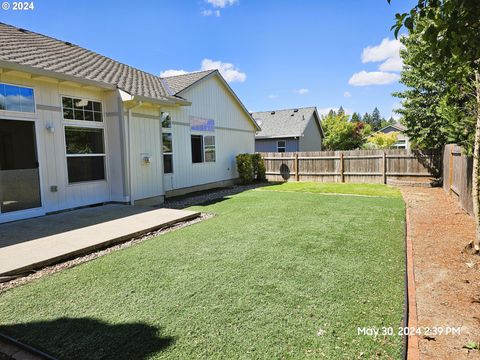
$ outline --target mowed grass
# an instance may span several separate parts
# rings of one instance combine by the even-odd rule
[[[401,194],[398,188],[381,184],[366,184],[344,183],[332,183],[296,182],[287,182],[262,188],[262,190],[277,191],[288,191],[301,192],[320,193],[339,194],[362,195],[388,197],[396,197],[400,198]]]
[[[252,190],[194,209],[217,214],[214,218],[164,235],[73,268],[40,279],[0,295],[0,331],[63,359],[189,359],[202,358],[225,359],[296,359],[311,358],[344,359],[381,357],[399,359],[401,355],[401,337],[374,337],[357,334],[357,327],[401,326],[404,283],[404,204],[400,197],[321,196],[300,192],[277,192]]]

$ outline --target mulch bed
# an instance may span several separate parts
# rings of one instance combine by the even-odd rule
[[[413,244],[413,258],[415,278],[418,325],[422,330],[426,327],[454,328],[461,327],[460,334],[419,335],[420,359],[480,359],[480,351],[465,348],[468,342],[480,342],[480,257],[463,253],[463,249],[475,236],[475,226],[474,219],[461,209],[454,197],[448,195],[440,188],[405,187],[401,189],[409,212],[409,229]]]

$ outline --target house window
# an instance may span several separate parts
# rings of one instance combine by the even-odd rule
[[[102,106],[101,102],[77,98],[63,96],[62,98],[63,118],[67,120],[78,120],[82,121],[103,122]]]
[[[171,118],[169,114],[165,112],[161,112],[162,134],[163,158],[163,164],[164,174],[168,174],[173,173],[173,161],[172,126]]]
[[[215,149],[215,136],[207,135],[205,136],[204,137],[204,156],[205,162],[215,162],[216,158]]]
[[[100,128],[95,128],[71,126],[65,126],[66,155],[67,159],[68,183],[75,183],[88,181],[101,180],[105,180],[105,157],[104,134],[104,130]]]
[[[277,152],[282,153],[286,152],[286,141],[284,140],[279,140],[281,141],[277,141]]]
[[[32,88],[0,83],[0,110],[34,113],[35,109],[34,92]]]
[[[192,163],[202,163],[203,161],[203,136],[201,135],[191,135],[191,141],[192,159]]]

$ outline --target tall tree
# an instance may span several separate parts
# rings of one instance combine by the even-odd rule
[[[351,122],[361,122],[362,120],[361,115],[359,113],[355,112],[354,112],[351,117]]]
[[[350,150],[358,148],[362,145],[367,134],[369,127],[365,126],[362,122],[351,122],[346,114],[339,110],[339,112],[330,111],[328,115],[322,118],[322,125],[325,132],[325,136],[323,143],[326,148],[330,150]]]
[[[370,124],[375,131],[379,130],[381,127],[382,120],[380,112],[377,107],[375,107],[372,113],[371,118],[371,122]]]
[[[447,88],[447,94],[437,103],[439,107],[439,115],[449,120],[452,127],[457,128],[462,126],[461,122],[455,120],[455,116],[461,113],[463,109],[455,104],[454,99],[471,96],[475,99],[475,129],[472,149],[473,159],[472,184],[472,193],[474,213],[477,226],[476,240],[468,248],[473,253],[480,253],[480,166],[479,162],[480,152],[480,16],[480,8],[478,0],[417,0],[417,4],[408,13],[396,14],[396,22],[393,28],[397,37],[401,27],[406,27],[410,34],[419,33],[428,50],[428,54],[435,65],[443,65],[450,60],[450,67],[445,68],[444,81]],[[469,87],[463,88],[463,81],[458,82],[456,77],[459,70],[474,90],[470,95]]]

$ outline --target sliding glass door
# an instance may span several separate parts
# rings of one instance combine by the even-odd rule
[[[41,207],[39,171],[36,148],[35,125],[34,121],[26,121],[8,120],[0,119],[0,213],[6,213],[23,210]]]

